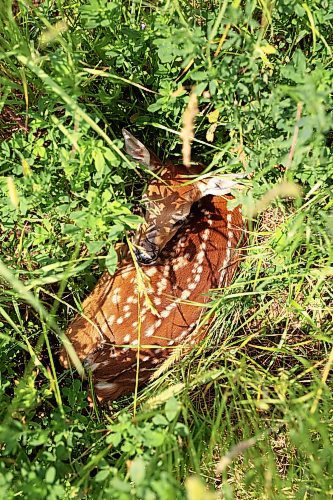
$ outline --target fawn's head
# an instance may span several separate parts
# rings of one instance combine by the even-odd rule
[[[123,129],[126,151],[132,158],[138,161],[149,169],[157,172],[158,176],[151,181],[143,198],[145,209],[145,219],[134,239],[136,259],[142,264],[153,264],[166,244],[171,239],[186,220],[190,212],[192,205],[206,195],[223,195],[230,193],[231,189],[239,186],[236,179],[243,176],[239,174],[232,174],[221,176],[214,176],[193,181],[188,176],[191,172],[185,166],[168,163],[164,165],[138,140],[131,134],[127,130]]]

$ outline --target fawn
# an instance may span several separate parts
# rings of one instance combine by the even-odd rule
[[[192,345],[197,343],[204,337],[206,329],[197,329],[203,308],[209,299],[208,294],[210,289],[229,285],[238,265],[239,251],[244,242],[244,224],[240,207],[228,211],[227,203],[231,189],[239,187],[237,180],[241,175],[234,174],[208,177],[189,182],[189,168],[171,163],[162,164],[145,146],[127,131],[123,130],[126,152],[149,169],[155,170],[158,174],[150,183],[143,198],[146,209],[145,220],[134,239],[134,251],[137,263],[132,260],[124,260],[115,274],[104,273],[91,294],[83,303],[83,313],[76,316],[70,325],[67,334],[77,354],[87,369],[91,371],[96,395],[99,400],[113,400],[124,394],[134,391],[137,376],[140,385],[147,382],[158,365],[165,360],[175,346],[185,343]],[[69,364],[66,352],[63,347],[59,360],[66,368]],[[140,289],[143,280],[146,285],[144,293]],[[197,173],[194,168],[190,173]]]

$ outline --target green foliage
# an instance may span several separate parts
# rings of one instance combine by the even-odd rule
[[[332,180],[333,176],[332,133],[332,2],[288,0],[266,1],[178,1],[155,2],[90,0],[77,2],[43,0],[38,7],[25,0],[3,0],[0,17],[0,216],[0,259],[48,311],[48,318],[23,302],[26,295],[10,289],[10,283],[1,283],[0,382],[0,495],[5,498],[135,498],[156,499],[193,498],[186,478],[199,475],[212,493],[218,491],[226,498],[327,498],[332,495],[332,414],[330,369],[332,364]],[[136,229],[141,219],[132,212],[146,183],[145,173],[122,154],[121,127],[130,126],[161,158],[180,157],[181,118],[193,86],[199,102],[192,156],[210,169],[251,172],[251,189],[238,197],[249,214],[264,194],[283,180],[300,184],[304,192],[298,202],[271,200],[254,225],[250,219],[248,253],[237,279],[228,290],[213,292],[211,306],[217,317],[206,341],[140,393],[134,413],[132,396],[113,403],[110,408],[98,409],[87,404],[87,385],[58,366],[55,321],[63,330],[105,267],[112,273],[118,264],[115,244]]]

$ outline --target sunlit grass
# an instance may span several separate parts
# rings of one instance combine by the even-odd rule
[[[3,421],[0,427],[0,490],[3,497],[46,498],[190,498],[230,498],[329,498],[333,494],[331,377],[333,360],[332,339],[332,201],[331,108],[332,54],[328,43],[332,25],[332,5],[276,2],[103,2],[41,2],[40,8],[27,1],[5,1],[0,14],[1,154],[0,283],[0,413]],[[248,172],[248,188],[237,195],[249,219],[247,248],[235,280],[227,290],[213,290],[207,314],[216,316],[206,339],[191,352],[174,352],[147,387],[106,407],[89,406],[86,395],[91,380],[82,381],[76,372],[60,368],[57,356],[67,325],[105,267],[112,271],[116,265],[114,245],[136,228],[140,218],[130,215],[146,183],[145,173],[125,157],[120,139],[122,126],[137,128],[143,140],[164,159],[174,155],[181,162],[182,115],[194,86],[199,97],[190,158],[225,173]],[[215,116],[214,131],[209,136],[210,116]],[[81,366],[72,351],[73,363]]]

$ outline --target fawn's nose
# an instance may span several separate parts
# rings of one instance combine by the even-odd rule
[[[148,265],[153,264],[156,260],[158,256],[158,251],[154,250],[154,251],[148,253],[138,248],[134,248],[134,252],[137,260],[140,264]]]

